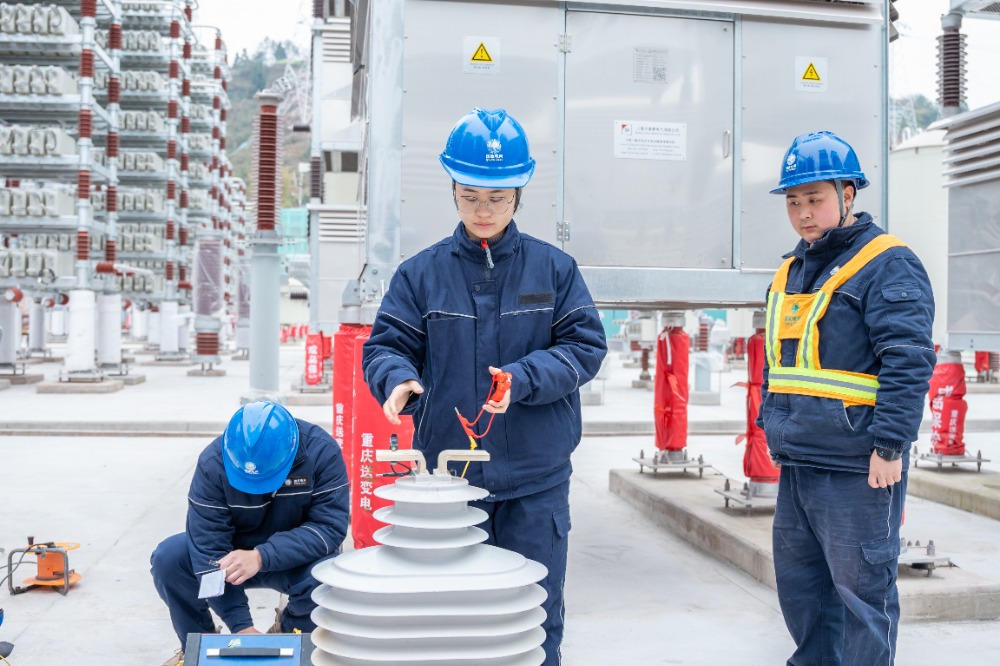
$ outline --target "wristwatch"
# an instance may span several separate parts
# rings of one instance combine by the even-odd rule
[[[892,462],[903,457],[903,451],[896,450],[879,447],[875,447],[875,452],[881,459]]]

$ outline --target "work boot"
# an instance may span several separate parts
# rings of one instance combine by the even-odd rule
[[[280,606],[279,608],[275,608],[275,619],[273,625],[265,632],[268,634],[278,634],[283,633],[281,629],[281,621],[283,610]]]
[[[181,649],[177,649],[172,657],[171,657],[161,665],[164,666],[183,666],[184,662],[184,654]]]

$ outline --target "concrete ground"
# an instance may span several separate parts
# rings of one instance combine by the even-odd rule
[[[148,570],[149,553],[162,538],[183,529],[187,488],[198,452],[227,420],[248,388],[248,362],[224,360],[225,377],[188,377],[189,367],[139,365],[149,357],[139,356],[131,371],[147,375],[147,381],[107,395],[39,395],[31,385],[13,386],[0,395],[0,548],[19,549],[30,534],[40,541],[80,542],[80,548],[69,553],[71,566],[84,577],[65,597],[51,590],[36,590],[12,597],[0,587],[0,604],[6,611],[0,639],[14,644],[11,666],[159,665],[176,647],[165,609],[153,589]],[[772,589],[659,527],[608,490],[609,469],[632,466],[631,457],[654,448],[651,436],[585,436],[574,458],[571,549],[567,585],[567,624],[563,662],[573,666],[616,664],[723,664],[773,665],[783,663],[792,650]],[[1000,581],[996,559],[1000,538],[996,521],[917,498],[909,499],[905,534],[914,540],[932,538],[960,566],[985,578]],[[904,624],[900,631],[898,666],[985,666],[1000,663],[1000,621]],[[639,370],[626,369],[614,353],[603,385],[604,405],[584,407],[584,421],[605,431],[650,429],[652,392],[629,387]],[[720,407],[691,407],[692,431],[725,431],[742,420],[743,392],[729,385],[744,379],[738,370],[715,377],[723,395]],[[742,481],[742,449],[731,434],[692,436],[688,448],[713,464],[721,486],[723,475]],[[985,468],[1000,472],[1000,427],[968,433],[969,448],[993,459]],[[996,417],[1000,395],[973,394],[968,419],[987,428]],[[282,349],[282,390],[300,379],[302,345]],[[260,629],[270,625],[278,594],[252,590],[253,613]],[[290,406],[294,415],[329,426],[332,408],[328,405]],[[59,364],[39,364],[32,369],[54,379]],[[27,564],[13,574],[17,585],[35,569]],[[158,436],[136,436],[144,428]]]

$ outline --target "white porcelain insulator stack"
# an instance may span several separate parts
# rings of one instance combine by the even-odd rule
[[[318,605],[312,616],[318,627],[311,636],[315,647],[312,659],[314,666],[360,666],[418,664],[425,666],[537,666],[544,661],[543,603],[547,593],[536,583],[548,574],[545,567],[514,552],[483,544],[488,535],[475,525],[487,519],[484,511],[467,505],[488,495],[486,491],[469,485],[466,480],[439,474],[417,474],[375,490],[376,495],[395,503],[374,513],[377,519],[390,525],[375,532],[374,537],[381,545],[343,554],[316,566],[312,573],[322,584],[312,596]]]

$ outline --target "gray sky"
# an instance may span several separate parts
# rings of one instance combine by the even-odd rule
[[[220,28],[228,50],[230,64],[238,52],[244,49],[252,53],[259,43],[268,37],[275,41],[293,40],[307,53],[309,45],[312,7],[312,0],[199,0],[194,17],[194,24],[207,24]]]
[[[292,39],[307,51],[312,3],[308,0],[201,0],[194,21],[221,27],[232,60],[243,47],[252,52],[266,36],[278,41]],[[890,69],[891,93],[895,96],[921,92],[933,101],[937,95],[936,37],[940,34],[940,15],[950,8],[950,0],[897,0],[903,35],[890,46]],[[1000,21],[977,19],[964,21],[963,30],[967,35],[968,100],[971,109],[1000,100]]]
[[[948,11],[951,4],[950,0],[898,0],[896,6],[900,14],[901,37],[890,45],[890,86],[893,97],[920,92],[935,102],[937,95],[937,36],[941,34],[940,16]],[[962,29],[967,37],[967,96],[970,109],[1000,101],[1000,20],[964,19]]]

